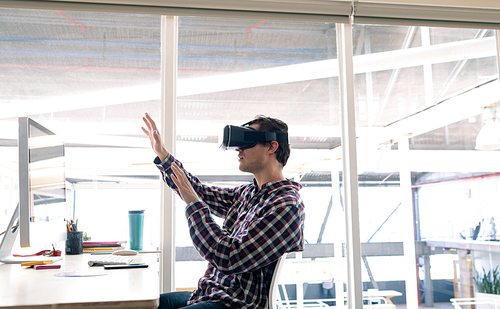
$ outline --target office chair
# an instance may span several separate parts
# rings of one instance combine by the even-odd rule
[[[286,253],[278,259],[272,278],[268,298],[268,309],[277,309],[278,307],[278,303],[277,301],[280,296],[278,286],[278,282],[280,275],[282,269],[286,258],[288,254]]]

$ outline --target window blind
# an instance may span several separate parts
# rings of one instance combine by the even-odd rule
[[[393,0],[392,3],[383,3],[359,1],[324,0],[276,0],[272,1],[256,0],[149,0],[52,0],[0,0],[0,7],[9,8],[18,8],[76,10],[144,14],[152,14],[176,16],[198,16],[240,18],[259,18],[325,22],[349,23],[352,14],[354,23],[365,24],[382,24],[427,26],[494,29],[500,29],[500,6],[487,8],[488,0],[476,0],[477,7],[463,7],[451,5],[440,5],[418,4],[418,0],[410,4],[400,4],[404,1]]]
[[[500,25],[500,9],[487,8],[471,8],[443,6],[407,5],[366,3],[356,2],[354,10],[354,23],[365,24],[385,24],[423,26],[446,27],[470,28],[485,29],[499,29]]]
[[[351,10],[351,3],[344,1],[302,1],[286,0],[282,1],[238,0],[217,0],[213,1],[193,0],[180,1],[176,0],[169,1],[161,0],[89,0],[85,1],[71,0],[64,1],[54,0],[0,0],[0,7],[10,8],[71,10],[141,14],[152,14],[174,16],[202,16],[211,17],[273,19],[341,23],[348,23]]]

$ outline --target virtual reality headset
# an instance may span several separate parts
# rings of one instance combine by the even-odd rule
[[[288,143],[288,133],[272,132],[262,132],[258,131],[251,127],[247,126],[240,126],[226,125],[223,131],[222,142],[220,146],[221,150],[236,149],[245,149],[253,147],[259,142],[266,142],[277,141],[283,143]]]

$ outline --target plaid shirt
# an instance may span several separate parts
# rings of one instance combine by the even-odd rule
[[[204,276],[199,280],[197,289],[192,293],[188,305],[205,301],[222,303],[232,308],[266,308],[272,275],[278,258],[288,252],[303,251],[304,245],[303,229],[305,216],[303,203],[298,192],[302,188],[300,184],[287,180],[265,183],[259,191],[255,182],[234,188],[210,187],[202,184],[196,177],[186,172],[187,177],[202,200],[188,204],[185,211],[193,244],[200,254],[209,264]],[[157,157],[155,162],[162,173],[163,179],[172,189],[179,193],[175,185],[170,178],[171,173],[170,165],[175,162],[184,170],[181,163],[171,155],[162,163]],[[225,219],[222,228],[211,218],[212,214]]]

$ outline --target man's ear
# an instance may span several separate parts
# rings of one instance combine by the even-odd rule
[[[279,146],[279,143],[276,141],[272,141],[270,142],[269,143],[268,152],[271,153],[275,153],[277,150]]]

